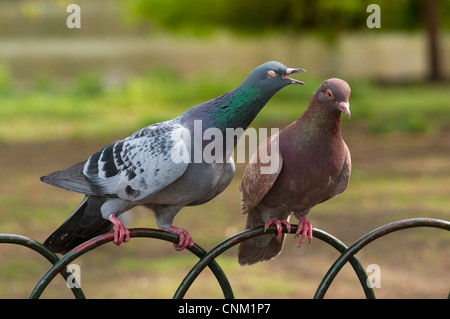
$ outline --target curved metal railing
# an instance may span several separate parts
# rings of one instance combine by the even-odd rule
[[[321,230],[313,228],[313,236],[338,250],[341,254],[329,269],[316,291],[314,298],[319,299],[324,297],[333,280],[345,264],[349,262],[353,268],[360,282],[367,299],[375,299],[374,290],[367,285],[368,275],[355,255],[367,245],[377,239],[393,232],[404,229],[416,227],[429,227],[438,228],[450,231],[450,222],[444,220],[429,218],[412,218],[390,223],[376,229],[361,238],[348,247],[337,238]],[[40,243],[28,237],[12,234],[0,234],[0,243],[21,245],[31,249],[45,257],[52,265],[39,281],[28,298],[39,298],[50,282],[60,273],[66,281],[72,273],[66,267],[77,258],[94,249],[113,240],[113,233],[107,233],[89,240],[73,249],[60,258]],[[215,276],[226,299],[234,299],[234,295],[227,277],[215,259],[230,248],[250,238],[276,232],[276,226],[269,227],[265,233],[262,226],[241,232],[223,241],[207,252],[196,244],[188,250],[198,257],[199,261],[195,264],[180,284],[173,297],[175,299],[182,299],[192,284],[201,272],[208,266]],[[160,239],[174,243],[178,243],[178,236],[161,230],[142,228],[129,229],[131,237],[139,237]],[[71,290],[76,298],[85,298],[83,291],[74,284]],[[293,224],[289,233],[294,235],[298,227]],[[282,232],[287,232],[285,227]]]

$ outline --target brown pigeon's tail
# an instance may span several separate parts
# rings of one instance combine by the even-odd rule
[[[102,217],[100,210],[101,207],[105,201],[102,197],[94,196],[86,196],[85,198],[66,221],[44,242],[44,245],[55,253],[66,253],[80,244],[94,237],[111,231],[113,227],[112,223]]]
[[[282,249],[284,242],[285,238],[285,234],[283,234],[281,240],[277,239],[274,234],[269,234],[249,239],[241,243],[239,247],[238,258],[240,266],[251,265],[258,262],[272,259],[278,256]]]
[[[286,235],[283,233],[280,240],[276,238],[276,234],[270,234],[253,237],[242,242],[239,247],[238,254],[238,261],[241,266],[248,265],[272,259],[276,257],[280,254],[283,247]],[[249,214],[247,220],[246,229],[264,225],[265,223],[262,218],[262,213],[255,207]]]

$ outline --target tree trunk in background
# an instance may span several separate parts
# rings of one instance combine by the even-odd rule
[[[428,49],[429,69],[428,79],[435,82],[443,80],[439,47],[438,12],[438,0],[423,0],[423,4],[426,30],[427,38],[428,43],[427,44]]]

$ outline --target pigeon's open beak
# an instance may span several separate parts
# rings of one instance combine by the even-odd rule
[[[341,110],[347,117],[349,119],[351,118],[350,107],[349,102],[341,102],[340,101],[339,106]]]
[[[286,72],[282,77],[285,79],[286,79],[290,80],[292,84],[299,84],[303,85],[306,84],[302,81],[301,81],[288,77],[289,75],[300,72],[306,72],[306,70],[302,68],[295,69],[293,68],[288,68],[287,67]]]

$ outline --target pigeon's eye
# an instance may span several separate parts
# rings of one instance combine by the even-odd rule
[[[329,89],[327,89],[326,94],[329,99],[332,99],[333,97],[332,91]]]
[[[266,74],[268,78],[275,78],[277,75],[275,71],[271,70],[268,70]]]

